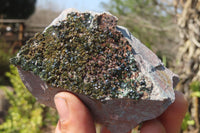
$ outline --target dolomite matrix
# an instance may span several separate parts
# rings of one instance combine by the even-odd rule
[[[53,21],[42,33],[38,33],[32,38],[22,47],[17,56],[11,59],[11,63],[17,66],[22,80],[31,93],[42,103],[48,106],[54,107],[53,96],[60,91],[68,91],[73,93],[79,97],[88,107],[93,115],[96,121],[105,125],[114,133],[127,132],[143,121],[155,118],[161,114],[174,100],[174,93],[173,88],[177,83],[178,77],[165,67],[155,54],[153,53],[138,40],[131,35],[126,28],[117,25],[117,18],[109,13],[80,12],[73,9],[69,9],[62,12],[60,16]]]

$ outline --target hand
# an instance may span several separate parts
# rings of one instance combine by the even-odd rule
[[[60,118],[56,128],[56,133],[95,133],[95,127],[94,122],[91,115],[89,111],[84,105],[77,97],[70,93],[66,92],[61,92],[56,95],[54,99],[58,113]],[[175,92],[175,96],[176,98],[174,103],[170,105],[166,111],[159,117],[157,119],[151,120],[144,122],[141,128],[141,133],[178,133],[180,130],[181,124],[187,110],[188,105],[186,100],[181,92]],[[101,132],[104,133],[111,133],[105,128],[103,128]]]
[[[181,92],[175,91],[175,102],[169,106],[167,110],[159,117],[156,119],[147,121],[143,124],[141,129],[141,133],[179,133],[181,127],[182,121],[188,108],[188,104],[186,100]]]

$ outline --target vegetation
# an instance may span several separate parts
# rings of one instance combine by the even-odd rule
[[[12,66],[11,68],[11,72],[7,73],[6,75],[9,77],[12,84],[15,89],[14,91],[9,91],[5,88],[4,88],[7,97],[11,106],[10,107],[8,111],[8,113],[6,117],[6,121],[1,125],[0,126],[0,132],[8,133],[21,132],[23,133],[30,132],[34,133],[39,131],[41,126],[42,126],[42,110],[43,112],[41,105],[38,104],[33,96],[30,94],[21,81],[17,71],[17,69]]]
[[[187,131],[198,132],[200,131],[200,124],[199,126],[200,118],[200,112],[199,108],[200,94],[200,53],[200,22],[199,24],[200,13],[199,15],[200,10],[199,6],[200,4],[200,0],[190,0],[188,1],[180,1],[180,3],[175,3],[175,7],[182,12],[178,15],[178,19],[177,23],[179,28],[180,34],[180,41],[182,45],[179,48],[177,59],[178,63],[176,66],[177,71],[180,76],[181,80],[177,88],[178,90],[182,91],[185,95],[189,103],[188,117],[186,114],[186,119],[190,117],[189,123],[187,123]],[[195,121],[192,124],[191,121]]]
[[[6,92],[6,96],[9,101],[10,105],[10,107],[7,113],[4,123],[0,125],[0,132],[3,133],[37,133],[41,132],[41,128],[46,126],[49,125],[55,124],[58,118],[55,113],[53,115],[53,110],[49,111],[50,109],[39,104],[36,100],[26,88],[23,84],[18,74],[17,70],[14,66],[10,66],[11,70],[10,72],[6,73],[6,74],[9,78],[12,85],[14,89],[13,91],[8,90],[6,87],[1,87],[0,89],[2,89]]]

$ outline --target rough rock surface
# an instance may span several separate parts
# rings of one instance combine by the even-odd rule
[[[91,111],[96,121],[106,126],[114,133],[118,133],[127,132],[143,121],[155,118],[159,116],[173,102],[175,98],[173,89],[178,81],[178,77],[165,67],[157,56],[131,34],[126,28],[117,25],[117,18],[109,13],[80,12],[73,9],[69,9],[62,12],[60,16],[53,21],[43,32],[38,34],[27,42],[27,43],[11,61],[11,62],[17,66],[22,80],[31,93],[42,103],[48,106],[55,107],[53,100],[54,95],[61,91],[68,91],[73,93],[79,97]]]

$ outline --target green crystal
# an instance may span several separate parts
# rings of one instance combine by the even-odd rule
[[[101,15],[97,15],[93,16],[89,13],[71,13],[66,16],[66,20],[61,21],[59,25],[50,27],[45,31],[37,34],[32,38],[22,47],[17,56],[11,59],[11,63],[27,71],[30,71],[39,76],[44,81],[54,87],[60,87],[76,93],[82,93],[96,99],[115,98],[129,98],[137,100],[141,98],[146,90],[149,94],[151,90],[150,86],[146,87],[145,76],[142,79],[137,76],[140,71],[134,58],[132,55],[132,48],[129,43],[120,32],[116,30],[116,25],[113,26],[111,22],[116,21],[114,18],[106,19],[109,15],[105,13]],[[143,84],[140,90],[136,89]]]

